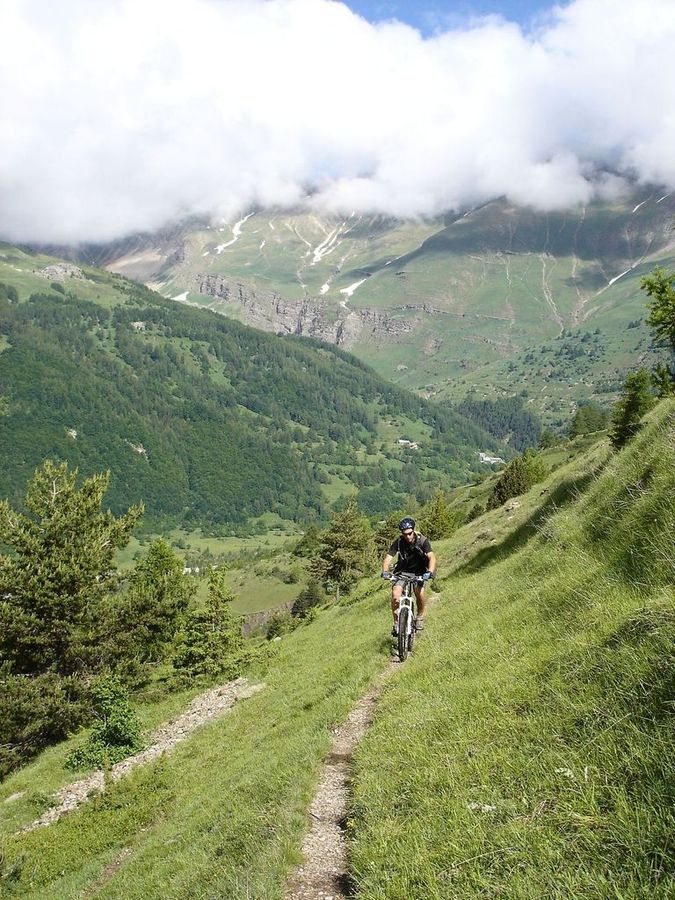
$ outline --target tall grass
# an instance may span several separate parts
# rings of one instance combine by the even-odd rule
[[[354,876],[363,898],[532,897],[666,897],[675,894],[674,830],[675,762],[673,724],[675,641],[675,607],[672,586],[675,555],[673,444],[675,416],[672,404],[662,407],[653,422],[627,451],[614,459],[577,502],[540,523],[539,531],[524,548],[471,574],[446,580],[443,604],[433,612],[424,646],[382,700],[377,721],[358,751],[352,816]]]
[[[287,872],[300,860],[300,844],[306,821],[306,808],[316,785],[321,761],[330,746],[332,732],[381,669],[388,654],[386,598],[379,587],[368,596],[359,595],[360,602],[325,610],[316,620],[273,645],[277,651],[265,670],[256,676],[267,685],[261,693],[237,705],[230,714],[205,726],[158,764],[141,768],[110,788],[104,797],[46,828],[22,835],[7,834],[36,816],[45,800],[36,783],[24,807],[24,820],[13,820],[4,837],[4,874],[0,890],[11,896],[70,899],[91,888],[127,847],[132,851],[121,867],[97,889],[97,897],[141,898],[198,897],[278,897]],[[38,771],[39,760],[3,784],[0,801],[21,787],[31,789],[31,770]]]
[[[554,898],[665,898],[675,894],[673,855],[673,674],[675,627],[672,581],[675,553],[673,448],[674,404],[659,406],[643,434],[616,458],[601,446],[567,465],[523,499],[518,510],[493,510],[439,545],[443,591],[415,653],[389,683],[355,761],[350,819],[351,863],[360,898],[414,900],[463,897]],[[46,794],[66,778],[62,765],[68,744],[52,749],[1,785],[2,896],[48,898],[282,898],[284,879],[299,860],[307,808],[334,730],[389,657],[387,596],[378,579],[363,583],[343,605],[321,611],[315,621],[282,638],[265,670],[252,674],[267,685],[263,691],[196,732],[160,763],[136,770],[101,797],[48,828],[22,835],[13,833],[45,808]],[[145,716],[152,725],[170,712],[167,704]],[[9,804],[2,802],[19,789],[27,794]]]

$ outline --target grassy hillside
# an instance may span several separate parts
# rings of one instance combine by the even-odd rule
[[[675,195],[645,186],[624,197],[548,214],[497,200],[463,214],[425,222],[404,222],[378,217],[325,217],[309,212],[258,211],[237,223],[197,226],[176,238],[176,243],[148,261],[148,253],[121,255],[110,264],[118,271],[155,284],[168,296],[177,296],[268,329],[297,328],[341,342],[387,377],[420,393],[458,400],[475,388],[481,397],[491,398],[520,391],[527,381],[528,399],[549,423],[569,418],[571,403],[590,397],[609,402],[637,353],[650,354],[649,333],[641,324],[645,309],[638,282],[657,262],[669,266],[675,259],[672,223],[675,212]],[[199,294],[204,277],[222,276],[257,293],[253,304],[232,295],[227,299]],[[302,304],[310,300],[311,316]]]
[[[208,312],[181,306],[120,277],[94,269],[66,269],[61,261],[1,245],[0,254],[0,412],[0,452],[6,462],[0,473],[0,495],[18,503],[29,476],[45,457],[66,459],[86,474],[108,468],[113,472],[109,500],[116,511],[142,498],[154,526],[242,527],[271,511],[286,520],[305,521],[325,516],[327,505],[341,495],[361,489],[368,512],[379,512],[380,496],[368,488],[387,477],[392,482],[389,503],[400,504],[406,496],[428,494],[441,476],[460,483],[477,464],[477,451],[497,442],[461,416],[388,384],[364,364],[339,349],[290,335],[283,338],[265,334]],[[414,457],[396,444],[401,432],[412,427],[423,443]]]
[[[443,601],[434,612],[425,645],[381,704],[377,722],[360,748],[355,776],[353,869],[363,895],[370,898],[511,897],[668,897],[675,888],[675,869],[669,847],[673,826],[673,665],[675,653],[673,454],[675,435],[675,405],[661,406],[648,429],[620,456],[612,459],[602,446],[591,451],[583,466],[573,463],[518,510],[500,509],[463,528],[444,546],[442,556],[452,573],[443,580]],[[581,493],[580,499],[556,513],[572,487]]]
[[[661,403],[636,441],[615,457],[602,442],[564,464],[514,506],[492,511],[438,544],[441,594],[416,651],[386,687],[375,722],[357,753],[350,824],[352,866],[359,896],[366,898],[544,897],[670,897],[675,887],[671,840],[673,829],[673,677],[675,618],[673,600],[675,403]],[[269,664],[253,675],[267,686],[227,717],[206,726],[171,755],[110,788],[104,797],[50,827],[21,836],[12,834],[48,805],[47,794],[69,778],[62,765],[68,744],[54,748],[2,784],[3,894],[18,897],[62,898],[94,893],[105,898],[282,897],[285,877],[297,861],[308,803],[334,728],[389,658],[387,596],[380,579],[371,579],[340,604],[321,611],[316,620],[274,644]],[[146,723],[158,723],[187,698],[173,697],[162,705],[143,708]]]

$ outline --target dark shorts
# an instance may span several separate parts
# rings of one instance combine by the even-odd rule
[[[397,576],[401,573],[392,572],[391,582],[392,586],[401,585],[405,584],[406,580]],[[418,583],[413,585],[414,587],[418,589],[424,586],[424,583]],[[421,578],[424,573],[412,573],[408,572],[407,575],[413,574],[417,574]]]

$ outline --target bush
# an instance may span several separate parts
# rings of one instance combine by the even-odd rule
[[[144,745],[140,733],[140,722],[131,707],[127,695],[119,681],[111,676],[101,676],[90,685],[90,695],[96,720],[89,737],[86,743],[69,754],[66,760],[66,766],[71,769],[80,768],[100,768],[106,765],[111,765],[142,749]]]
[[[513,459],[502,472],[488,500],[487,508],[491,509],[499,507],[509,499],[526,492],[535,484],[543,479],[546,474],[546,466],[534,450],[526,450],[522,456]]]

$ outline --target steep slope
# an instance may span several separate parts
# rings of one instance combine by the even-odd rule
[[[407,494],[427,493],[442,478],[457,482],[479,467],[477,449],[496,444],[481,429],[461,417],[384,382],[362,363],[337,348],[294,338],[268,335],[205,311],[178,305],[124,279],[92,269],[84,270],[5,246],[0,251],[0,336],[0,393],[2,408],[0,495],[18,503],[30,474],[47,455],[69,460],[86,474],[109,467],[113,475],[109,497],[114,510],[143,498],[151,520],[219,525],[242,524],[268,511],[287,519],[305,520],[324,515],[328,501],[361,487],[365,506],[373,513],[404,502]],[[420,444],[416,451],[397,444],[398,437],[409,434]],[[385,480],[391,482],[386,494],[371,487]]]
[[[403,898],[499,896],[510,897],[669,897],[675,888],[675,869],[669,847],[673,826],[674,719],[672,706],[675,653],[675,556],[673,451],[675,447],[675,403],[661,404],[642,434],[617,457],[601,445],[593,449],[582,467],[573,462],[549,484],[461,529],[440,551],[453,573],[442,583],[444,603],[432,613],[433,634],[382,704],[378,720],[361,747],[355,778],[353,873],[364,897]],[[396,835],[397,853],[390,853],[392,835]],[[567,510],[556,511],[577,495]],[[416,762],[402,767],[404,757]]]
[[[255,211],[233,223],[193,229],[170,246],[147,237],[146,255],[123,256],[110,263],[112,269],[149,281],[167,295],[205,306],[263,328],[317,336],[351,349],[387,377],[418,391],[462,399],[473,386],[486,398],[521,389],[527,379],[534,405],[552,421],[580,398],[612,399],[636,349],[649,353],[648,332],[628,326],[644,316],[638,280],[658,262],[669,264],[675,259],[675,196],[656,187],[639,189],[620,199],[595,202],[587,207],[546,214],[497,200],[460,215],[427,222],[404,222],[378,217],[327,217],[308,212]],[[552,343],[564,333],[573,347],[569,358],[557,357]],[[598,330],[600,346],[591,354],[581,338]],[[148,269],[147,250],[162,250]]]
[[[672,588],[675,407],[661,403],[637,441],[615,457],[602,442],[565,465],[511,508],[496,510],[439,544],[442,597],[414,654],[387,684],[372,727],[358,753],[348,831],[356,896],[420,900],[461,897],[670,897],[675,881],[670,843],[673,826],[673,670],[675,635]],[[158,764],[108,788],[106,795],[47,829],[13,835],[47,806],[47,795],[69,780],[62,763],[71,742],[48,753],[3,783],[4,889],[15,897],[64,897],[97,891],[100,897],[281,897],[287,875],[299,861],[308,804],[336,728],[389,660],[387,597],[380,580],[372,578],[337,605],[321,611],[315,621],[272,645],[270,665],[258,675],[266,687],[226,718],[204,727]],[[145,710],[145,722],[154,725],[176,711],[177,699]]]

